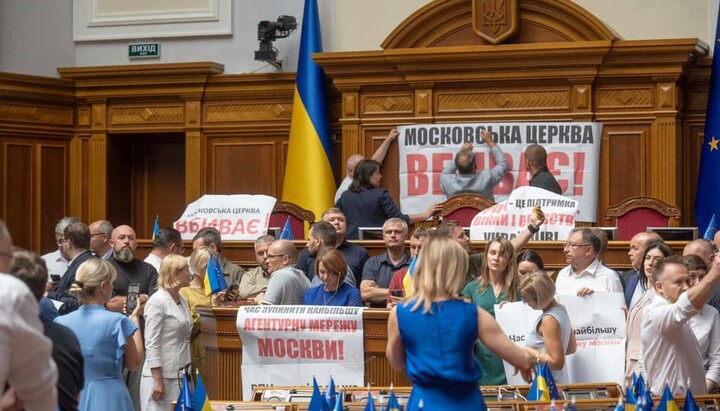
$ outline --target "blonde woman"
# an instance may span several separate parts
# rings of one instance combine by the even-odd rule
[[[413,384],[413,389],[406,410],[417,411],[421,398],[425,408],[435,411],[454,410],[487,410],[477,383],[483,372],[473,355],[473,347],[477,339],[481,340],[489,349],[521,370],[525,379],[529,380],[533,360],[529,353],[511,342],[493,318],[483,309],[457,298],[464,281],[468,266],[468,254],[458,243],[447,237],[435,236],[426,241],[419,255],[417,266],[413,278],[413,298],[392,308],[388,320],[388,341],[386,355],[392,367],[398,370],[406,368],[406,372]]]
[[[565,369],[565,356],[574,353],[576,349],[576,339],[571,325],[569,316],[565,308],[555,300],[556,284],[544,271],[535,271],[524,276],[520,286],[520,291],[523,301],[535,310],[541,310],[542,314],[537,319],[527,337],[525,346],[538,363],[546,363],[551,371],[556,383],[569,383]]]
[[[56,318],[55,322],[71,328],[78,338],[84,359],[84,384],[80,397],[79,411],[107,410],[134,411],[134,407],[126,385],[122,377],[123,367],[133,370],[139,369],[143,355],[142,335],[139,330],[140,320],[146,299],[139,299],[137,306],[129,317],[105,309],[105,304],[112,298],[113,284],[117,275],[112,265],[105,260],[92,258],[79,265],[75,280],[68,290],[84,304],[76,311]]]
[[[466,285],[461,294],[486,311],[494,318],[494,305],[505,301],[512,302],[520,300],[519,289],[519,276],[517,272],[517,265],[514,247],[510,241],[502,238],[497,238],[487,243],[485,250],[485,256],[479,277]],[[475,348],[475,354],[480,362],[483,369],[483,378],[479,381],[479,385],[503,385],[507,384],[503,363],[501,359],[479,341]]]
[[[201,329],[201,321],[200,316],[196,309],[197,306],[207,306],[211,305],[211,298],[207,296],[204,286],[204,282],[207,266],[210,258],[211,252],[209,248],[204,246],[195,249],[192,253],[189,260],[189,264],[192,270],[196,273],[193,277],[188,287],[181,288],[180,293],[188,303],[192,318],[192,329],[190,341],[191,360],[194,364],[195,369],[199,371],[203,377],[205,349],[202,342]]]
[[[165,411],[170,409],[171,401],[177,399],[179,394],[178,371],[191,361],[189,342],[192,325],[192,321],[187,301],[180,295],[179,290],[189,285],[191,276],[186,259],[182,255],[171,254],[162,259],[158,279],[159,290],[149,298],[145,310],[145,339],[146,357],[140,384],[140,392],[141,410],[146,411]]]

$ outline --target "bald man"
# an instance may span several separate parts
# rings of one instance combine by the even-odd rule
[[[310,282],[303,271],[295,268],[297,256],[297,251],[293,243],[287,240],[277,240],[272,243],[267,252],[268,271],[270,272],[270,278],[267,287],[266,292],[258,295],[255,300],[262,304],[277,305],[302,305],[304,294],[310,287]]]
[[[353,154],[349,156],[346,165],[346,176],[341,183],[336,192],[334,203],[337,203],[342,194],[343,193],[348,190],[352,182],[355,168],[359,162],[366,158],[360,154]],[[391,129],[383,142],[374,153],[371,159],[376,161],[381,164],[383,161],[392,142],[396,140],[399,134],[398,129]]]

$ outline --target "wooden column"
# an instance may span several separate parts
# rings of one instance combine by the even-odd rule
[[[202,132],[202,111],[201,96],[193,96],[191,97],[186,97],[184,114],[185,120],[185,188],[185,203],[188,204],[194,201],[206,192],[206,140]]]
[[[414,83],[410,86],[414,88],[414,117],[413,121],[417,123],[434,123],[433,90],[433,83]]]
[[[359,101],[359,87],[338,87],[342,93],[342,116],[339,120],[342,126],[342,161],[343,179],[345,174],[345,164],[348,157],[353,154],[358,153],[362,153],[363,149],[360,136]]]
[[[679,205],[679,193],[682,193],[682,178],[680,166],[682,159],[682,148],[680,141],[681,132],[678,119],[679,91],[676,83],[677,77],[673,76],[669,78],[653,78],[656,82],[655,89],[655,111],[656,117],[652,126],[652,135],[650,151],[652,182],[649,195],[673,205]]]
[[[103,99],[91,101],[91,120],[89,148],[88,203],[88,212],[87,221],[93,221],[106,218],[107,186],[107,101]]]

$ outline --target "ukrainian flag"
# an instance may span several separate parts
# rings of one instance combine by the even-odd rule
[[[293,109],[282,196],[283,200],[313,211],[317,217],[334,203],[335,183],[332,168],[331,141],[324,86],[325,78],[323,69],[314,63],[311,53],[322,52],[322,43],[318,13],[317,0],[306,0],[303,14],[302,31],[295,90],[293,102]]]
[[[700,233],[705,232],[709,225],[713,215],[720,215],[720,24],[718,24],[716,31],[713,60],[706,116],[704,137],[701,149],[701,155],[695,207],[696,219]],[[720,14],[718,19],[720,23]]]
[[[556,399],[559,399],[559,394],[552,374],[546,362],[541,365],[540,363],[536,363],[536,376],[532,383],[527,397],[528,401],[548,401]]]
[[[656,411],[680,411],[678,406],[670,390],[668,385],[666,385]]]
[[[160,230],[159,223],[159,215],[156,215],[155,222],[154,220],[154,225],[152,235],[152,239],[154,240],[157,236],[158,235]]]
[[[196,381],[195,390],[193,394],[193,401],[195,406],[194,411],[212,411],[212,408],[199,372],[196,372]]]

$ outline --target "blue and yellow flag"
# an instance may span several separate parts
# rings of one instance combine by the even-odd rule
[[[219,262],[219,255],[214,255],[211,253],[207,264],[204,282],[205,292],[207,296],[208,296],[228,288],[222,269]]]
[[[638,402],[635,396],[631,387],[628,387],[626,390],[625,403],[625,407],[626,411],[635,411],[638,407]],[[635,376],[633,373],[633,378],[635,378]]]
[[[295,240],[291,225],[290,221],[290,217],[288,216],[285,223],[280,235],[279,239],[288,240]]]
[[[282,196],[283,201],[291,202],[310,210],[318,216],[333,204],[335,188],[335,182],[332,169],[331,141],[325,95],[325,78],[323,69],[312,60],[312,53],[322,52],[322,41],[318,13],[317,0],[305,0],[302,30],[290,133]]]
[[[660,400],[656,411],[680,411],[678,406],[672,394],[668,385],[666,384],[663,394]]]
[[[313,375],[313,391],[307,410],[310,411],[331,411],[329,407],[326,399],[320,391],[319,387],[316,380]]]
[[[195,411],[193,404],[192,391],[190,387],[188,382],[187,373],[183,372],[182,386],[175,406],[174,411]]]
[[[197,411],[212,411],[209,398],[208,398],[206,390],[203,383],[199,372],[196,372],[196,379],[195,390],[193,394],[194,410]]]
[[[156,217],[154,223],[153,231],[152,236],[153,241],[159,233],[160,229],[159,224],[159,215],[156,215]]]
[[[536,363],[536,376],[532,383],[527,397],[528,401],[548,401],[560,398],[557,389],[557,387],[551,372],[546,362],[541,365],[540,363]]]
[[[713,215],[720,215],[720,24],[718,24],[716,30],[713,59],[703,141],[701,149],[701,154],[695,206],[696,220],[701,233],[705,232]],[[720,21],[720,13],[717,20]]]
[[[621,396],[620,398],[619,396],[617,404],[615,408],[615,411],[625,411],[625,408],[623,404]]]

